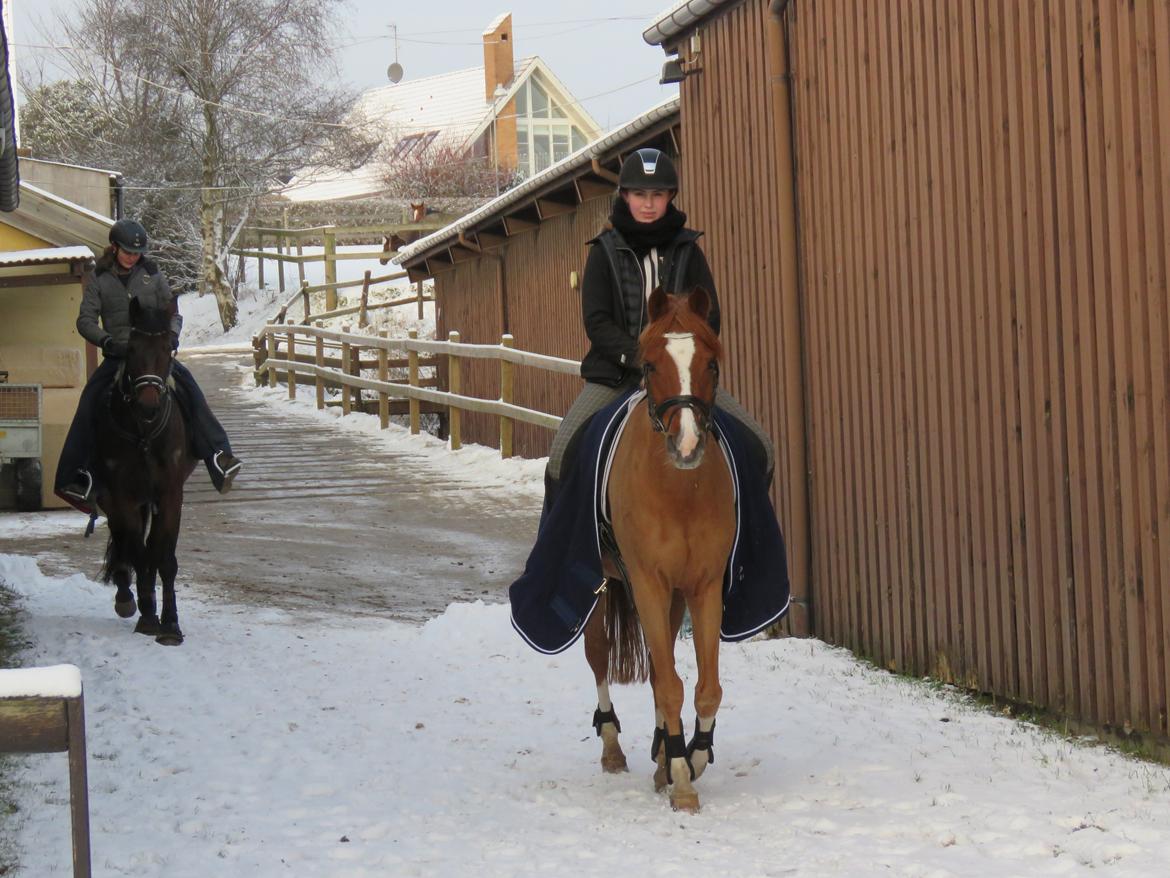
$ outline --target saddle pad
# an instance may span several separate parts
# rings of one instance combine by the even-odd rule
[[[598,412],[585,428],[575,460],[565,475],[557,501],[545,516],[523,573],[509,588],[513,626],[531,647],[543,653],[559,653],[576,641],[597,604],[603,579],[599,527],[607,514],[605,497],[614,449],[629,416],[645,394],[635,390]],[[730,641],[746,639],[781,618],[788,609],[789,587],[783,540],[762,473],[754,472],[742,438],[745,428],[718,408],[712,413],[717,443],[731,466],[737,506],[737,532],[724,581],[724,609],[721,638]]]

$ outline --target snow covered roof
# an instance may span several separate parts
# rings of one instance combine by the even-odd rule
[[[49,264],[65,262],[90,261],[94,259],[94,255],[91,249],[85,246],[67,246],[62,247],[0,252],[0,267],[21,266],[39,264]]]
[[[354,109],[380,128],[385,142],[393,143],[404,137],[436,133],[428,148],[448,146],[460,151],[470,148],[525,81],[536,73],[585,130],[591,132],[598,130],[597,124],[539,57],[533,56],[516,61],[512,80],[503,96],[493,101],[485,97],[485,75],[483,66],[382,86],[366,91],[358,101]],[[319,168],[297,175],[280,193],[293,202],[341,200],[367,197],[384,191],[383,170],[376,161],[352,171]]]

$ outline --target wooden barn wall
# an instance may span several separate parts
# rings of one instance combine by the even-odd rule
[[[1170,232],[1170,0],[1056,2],[793,0],[785,12],[793,77],[802,289],[804,296],[814,609],[817,633],[901,672],[926,673],[1104,725],[1166,735],[1170,656],[1170,326],[1167,285]],[[698,224],[736,231],[709,241],[728,306],[734,388],[783,436],[766,384],[746,374],[751,363],[772,383],[777,363],[769,344],[782,335],[764,301],[771,282],[765,262],[770,190],[748,189],[725,162],[746,145],[763,156],[768,146],[739,129],[741,75],[728,74],[725,96],[682,111],[690,171],[699,155],[712,167]],[[752,24],[738,13],[719,20],[706,32],[704,53],[727,42],[751,58]],[[744,337],[742,326],[757,316],[764,333]],[[729,275],[750,252],[756,264]],[[739,7],[763,19],[761,2]],[[696,110],[710,114],[706,124],[695,126]]]
[[[776,59],[767,59],[767,2],[747,2],[732,9],[702,29],[702,73],[688,78],[681,89],[681,183],[690,225],[706,233],[700,242],[711,266],[721,308],[725,363],[721,381],[766,429],[777,447],[773,499],[786,538],[794,602],[790,621],[798,634],[809,631],[804,613],[809,580],[803,414],[798,400],[793,408],[793,388],[800,388],[799,321],[784,318],[779,215],[791,211],[791,198],[784,199],[776,157],[782,151],[767,78]]]
[[[535,229],[511,237],[506,245],[436,276],[436,292],[440,306],[437,324],[440,339],[452,329],[460,331],[462,341],[498,345],[504,331],[512,332],[518,349],[578,360],[588,347],[582,324],[579,290],[570,286],[570,273],[582,274],[586,253],[585,242],[598,233],[609,214],[610,198],[600,197],[583,202],[575,211],[548,220]],[[581,388],[581,379],[518,366],[513,376],[516,404],[563,416]],[[471,359],[462,363],[463,392],[494,399],[499,394],[499,364]],[[516,422],[514,430],[514,452],[521,457],[535,458],[547,455],[554,431]],[[499,448],[499,418],[472,413],[463,413],[463,441]],[[502,261],[509,324],[506,331],[498,281],[500,257]]]

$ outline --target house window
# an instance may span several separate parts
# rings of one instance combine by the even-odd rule
[[[399,139],[390,156],[390,162],[402,161],[412,154],[421,155],[438,136],[438,130],[405,136]]]
[[[517,169],[524,178],[540,172],[586,145],[587,139],[583,132],[572,123],[565,107],[549,95],[535,77],[531,77],[516,90],[515,99],[517,139]]]

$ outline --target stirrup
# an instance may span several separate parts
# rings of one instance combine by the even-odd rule
[[[87,514],[91,513],[95,504],[95,498],[94,481],[92,476],[86,469],[77,469],[75,478],[62,487],[58,493],[60,496],[80,511]]]
[[[235,477],[242,467],[242,462],[228,451],[220,450],[213,455],[212,462],[215,471],[214,475],[218,477],[217,491],[222,494],[226,494],[231,488]]]

